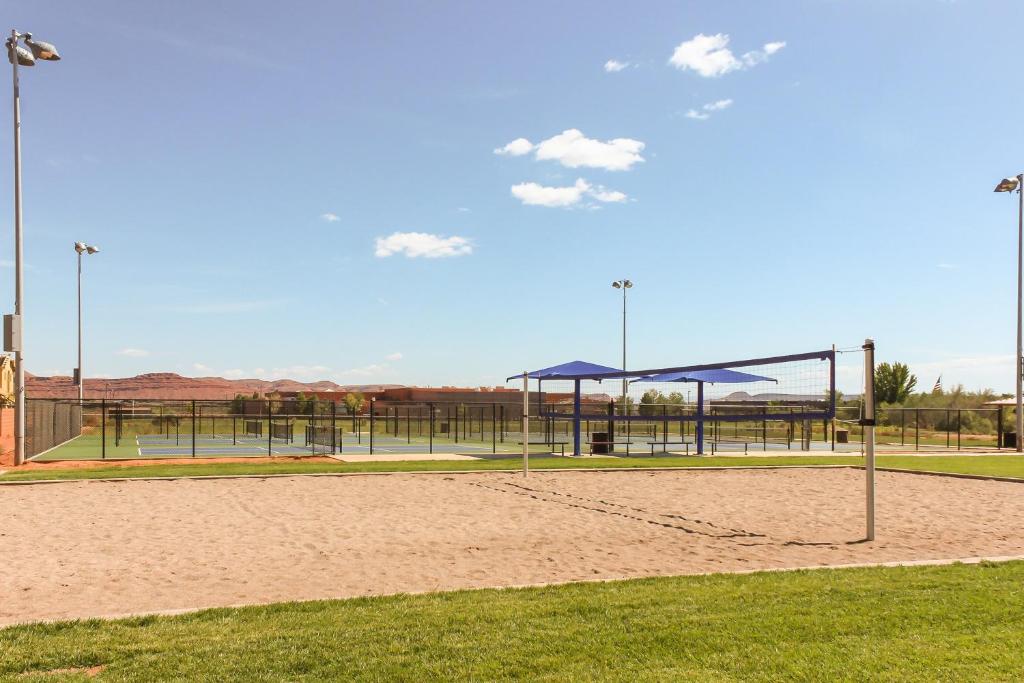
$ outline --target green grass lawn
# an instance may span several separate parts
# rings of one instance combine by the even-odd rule
[[[85,479],[128,477],[327,473],[334,472],[401,472],[489,470],[517,470],[520,466],[519,458],[466,461],[410,461],[354,463],[332,462],[315,462],[287,459],[253,458],[250,462],[127,466],[112,463],[106,466],[78,469],[12,470],[0,475],[0,481],[24,481],[46,479]],[[544,456],[531,456],[530,469],[583,469],[606,468],[783,466],[834,465],[862,465],[863,459],[858,455],[837,455],[833,456],[771,456],[767,457],[741,456],[598,458],[567,458]],[[1010,455],[980,456],[900,456],[877,456],[877,466],[883,467],[1024,478],[1024,456]]]
[[[96,680],[440,680],[779,681],[784,680],[1017,681],[1024,665],[1024,562],[936,567],[854,569],[664,578],[528,589],[469,591],[211,610],[188,615],[21,626],[0,630],[0,677],[11,680],[54,680],[94,666],[102,667]],[[52,678],[41,674],[64,670]]]

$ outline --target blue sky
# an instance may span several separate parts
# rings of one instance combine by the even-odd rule
[[[626,276],[637,284],[630,292],[630,367],[664,366],[856,345],[869,335],[877,340],[880,360],[907,361],[925,384],[1012,389],[1015,311],[1015,201],[991,192],[998,178],[1024,170],[1020,135],[1012,126],[1024,98],[1014,64],[1024,8],[1003,2],[881,1],[573,3],[385,2],[67,2],[9,4],[7,23],[56,44],[65,59],[22,71],[26,249],[26,369],[68,375],[74,364],[75,239],[100,245],[86,265],[86,376],[121,376],[151,371],[364,382],[493,385],[516,371],[577,358],[618,365],[621,298],[609,283]],[[14,302],[10,246],[0,253],[0,299]],[[853,391],[858,359],[847,356],[839,382]],[[0,188],[11,187],[11,163],[0,164]],[[11,192],[0,193],[0,215],[11,216]]]

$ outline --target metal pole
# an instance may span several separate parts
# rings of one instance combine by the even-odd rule
[[[627,288],[625,285],[626,281],[624,278],[622,287],[623,297],[623,316],[622,333],[623,337],[622,346],[622,370],[626,371],[627,356],[626,351],[626,294]],[[622,403],[624,415],[628,413],[627,393],[628,380],[624,377],[622,380]]]
[[[864,366],[865,370],[864,407],[865,411],[863,420],[865,451],[866,492],[866,540],[871,541],[875,539],[875,413],[874,394],[874,352],[875,348],[873,340],[866,338],[863,348],[865,353]]]
[[[1018,185],[1019,207],[1018,232],[1018,283],[1017,323],[1016,372],[1016,449],[1018,453],[1024,451],[1024,396],[1022,392],[1024,380],[1024,367],[1022,367],[1022,357],[1024,357],[1024,327],[1022,327],[1022,307],[1024,307],[1024,173],[1017,175]]]
[[[527,477],[529,470],[529,402],[528,379],[528,373],[524,370],[523,377],[523,410],[522,419],[523,465],[522,469],[523,477]]]
[[[77,254],[77,299],[78,321],[78,346],[77,365],[78,395],[79,405],[83,400],[83,383],[84,381],[82,367],[82,254],[79,250]]]
[[[13,93],[14,161],[15,257],[15,316],[23,317],[23,271],[22,196],[20,127],[20,98],[17,42],[20,34],[12,28],[9,48],[13,57]],[[25,388],[22,343],[18,343],[15,352],[15,376],[14,380],[15,404],[15,465],[22,465],[25,460]]]

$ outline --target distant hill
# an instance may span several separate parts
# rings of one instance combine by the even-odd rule
[[[198,399],[230,399],[238,394],[251,395],[255,392],[261,395],[279,391],[309,392],[318,391],[377,391],[403,385],[389,384],[342,385],[329,381],[303,382],[287,379],[271,381],[256,379],[231,380],[219,377],[186,377],[173,373],[148,373],[126,378],[98,379],[85,379],[85,398],[123,399],[127,398]],[[71,376],[57,376],[45,377],[26,374],[26,393],[29,398],[77,398],[77,388],[73,385]]]

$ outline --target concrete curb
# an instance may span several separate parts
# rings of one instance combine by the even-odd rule
[[[876,467],[876,471],[881,471],[899,473],[946,477],[991,481],[995,481],[1015,483],[1024,483],[1024,478],[1019,478],[991,475],[983,475],[963,473],[944,472],[925,470],[917,470],[900,468],[882,467]],[[853,466],[857,469],[863,470],[864,466]]]
[[[501,474],[520,474],[522,469],[475,469],[473,470],[428,470],[406,471],[356,472],[313,472],[222,475],[180,475],[157,477],[121,477],[0,481],[0,486],[32,485],[38,484],[107,483],[142,481],[212,480],[290,478],[299,477],[340,477],[363,476],[428,475]],[[757,470],[804,469],[864,469],[856,465],[836,464],[826,465],[755,465],[733,466],[622,467],[602,468],[539,468],[530,470],[531,474],[574,472],[604,472],[608,473],[641,471],[650,472]]]

